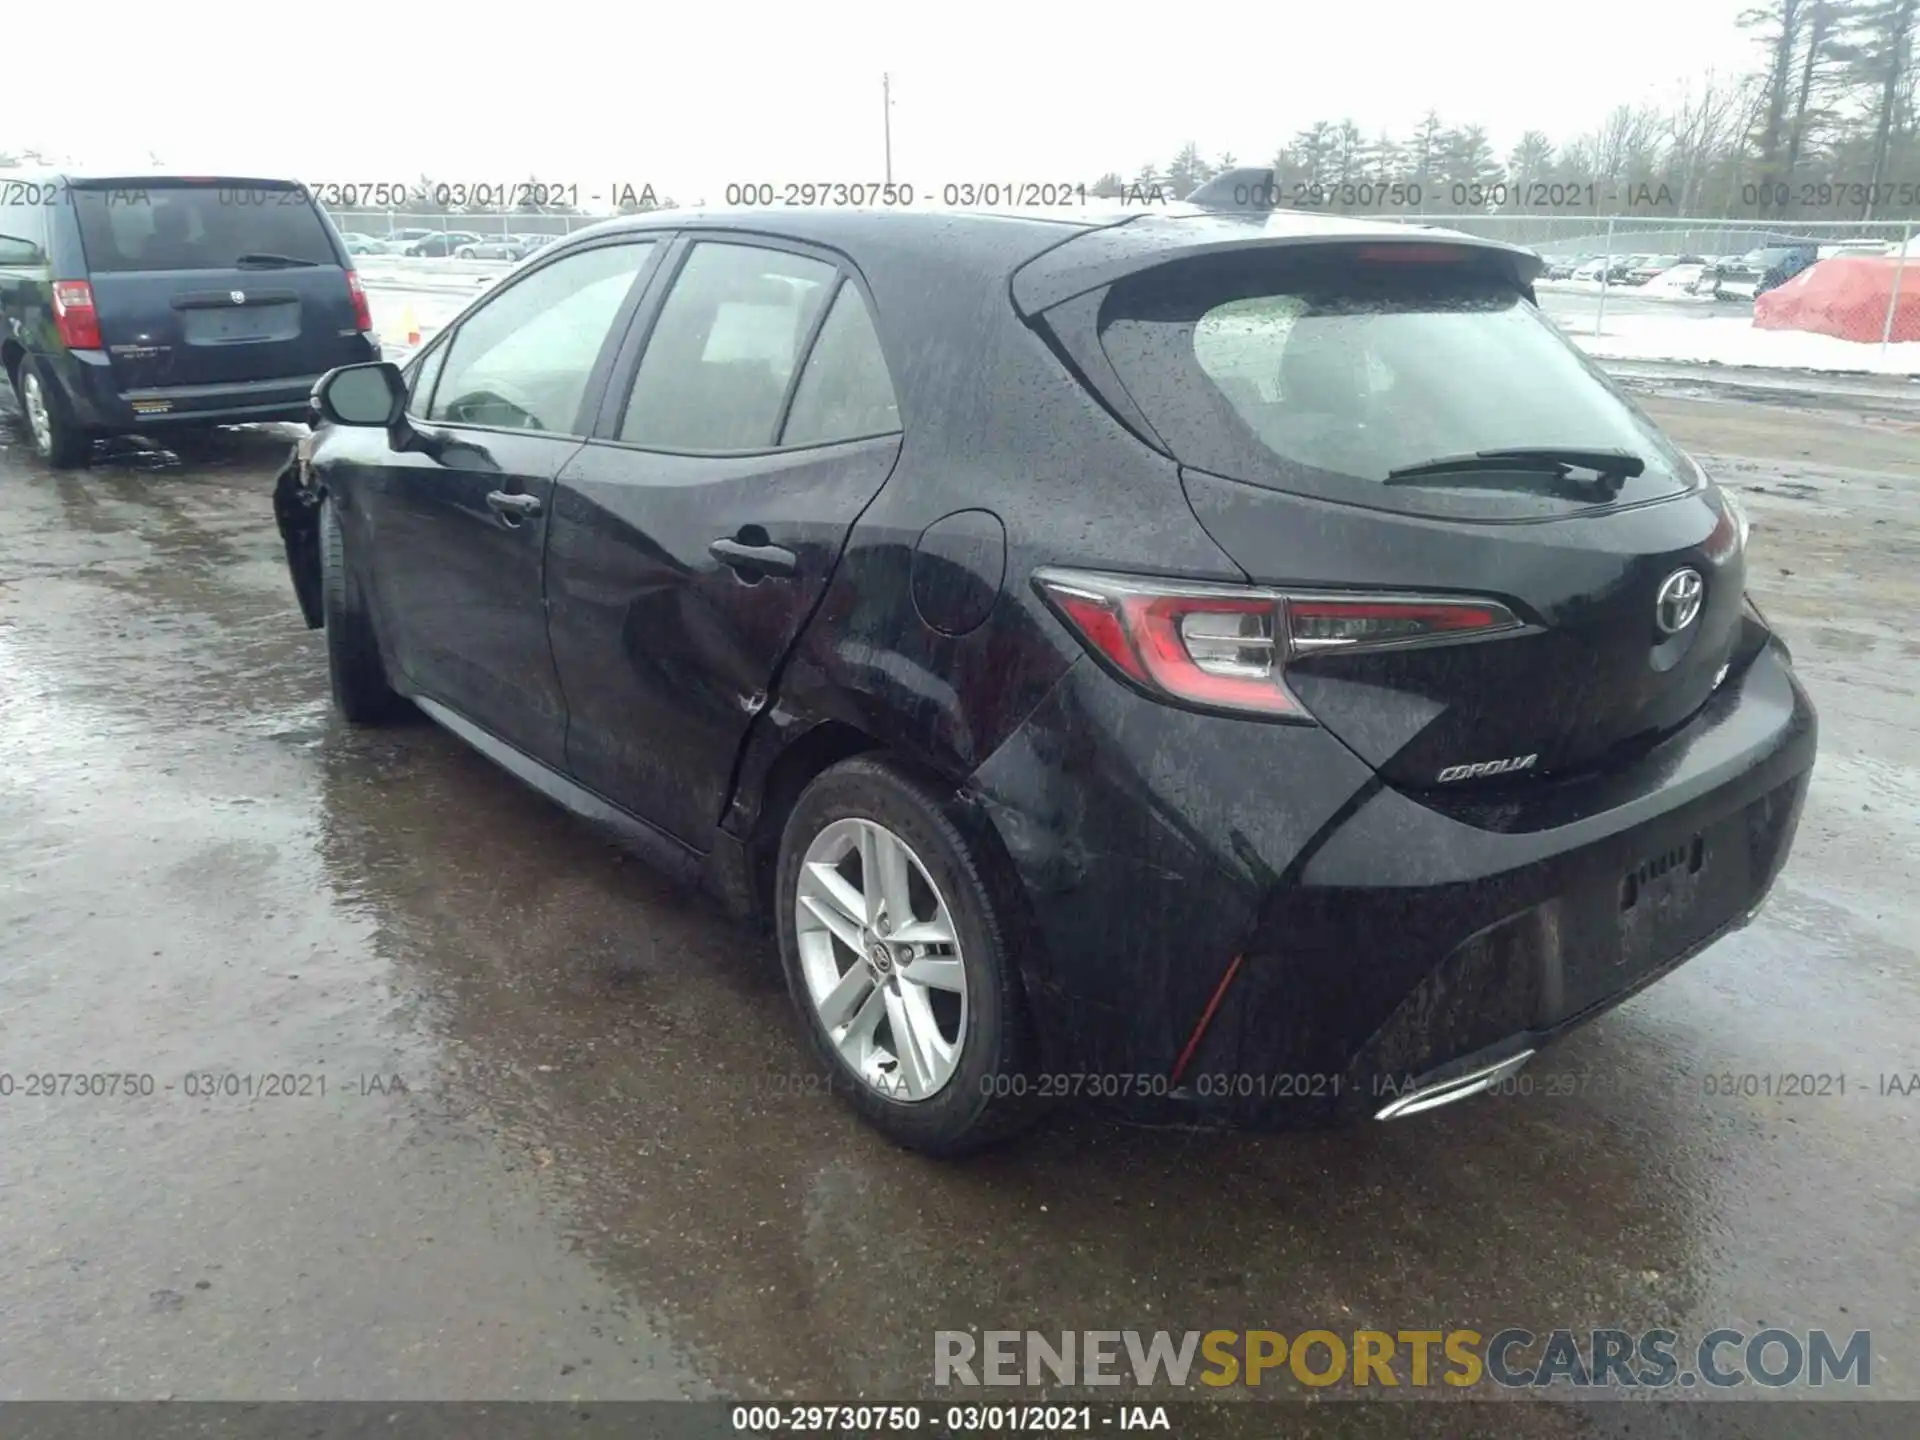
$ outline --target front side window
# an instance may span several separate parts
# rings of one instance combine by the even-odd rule
[[[620,431],[624,442],[665,451],[736,452],[770,448],[799,354],[838,273],[829,264],[790,253],[737,244],[708,242],[694,246],[663,306],[638,369]]]
[[[655,242],[599,246],[564,258],[517,281],[463,322],[448,346],[426,418],[445,423],[579,435],[579,414],[596,360]]]

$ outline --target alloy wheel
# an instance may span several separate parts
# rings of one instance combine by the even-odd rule
[[[43,454],[52,451],[52,427],[46,399],[38,376],[28,367],[21,375],[21,397],[31,433],[36,444]]]
[[[969,1018],[967,976],[956,927],[946,901],[918,856],[898,834],[871,820],[849,816],[825,826],[811,842],[801,864],[795,899],[797,948],[809,998],[833,1046],[849,1068],[867,1084],[893,1100],[912,1103],[937,1095],[952,1079],[959,1063]]]

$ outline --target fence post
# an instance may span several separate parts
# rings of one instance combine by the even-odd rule
[[[1605,245],[1606,251],[1602,276],[1602,285],[1594,325],[1594,335],[1597,339],[1601,334],[1601,328],[1603,323],[1610,280],[1614,238],[1615,217],[1609,215]]]
[[[1902,280],[1908,257],[1908,251],[1913,242],[1914,226],[1909,221],[1903,228],[1902,241],[1894,276],[1880,348],[1880,363],[1884,367],[1895,324]]]

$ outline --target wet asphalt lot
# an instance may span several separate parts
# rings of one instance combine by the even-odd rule
[[[768,943],[737,931],[434,727],[354,733],[329,715],[320,637],[298,621],[268,503],[284,438],[236,431],[187,460],[128,444],[81,473],[52,474],[0,426],[0,1071],[14,1078],[0,1123],[0,1398],[638,1398],[719,1395],[894,1398],[929,1394],[933,1331],[944,1328],[1679,1328],[1871,1329],[1875,1395],[1920,1400],[1920,1095],[1881,1095],[1882,1076],[1920,1076],[1920,502],[1920,413],[1653,398],[1649,407],[1749,500],[1757,597],[1789,639],[1822,712],[1822,753],[1794,859],[1761,919],[1535,1064],[1536,1091],[1352,1131],[1257,1137],[1139,1131],[1072,1116],[979,1161],[945,1166],[896,1152],[816,1092]],[[1708,1076],[1845,1075],[1844,1097],[1710,1096]],[[151,1095],[26,1097],[25,1076],[43,1072],[151,1076]],[[1513,1409],[1502,1434],[1573,1434],[1626,1422],[1543,1404]]]

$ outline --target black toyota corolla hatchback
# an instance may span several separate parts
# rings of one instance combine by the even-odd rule
[[[1553,1038],[1615,1004],[1752,917],[1788,854],[1815,753],[1815,718],[1786,653],[1744,591],[1745,524],[1733,502],[1535,309],[1531,253],[1443,231],[1307,217],[1254,221],[1169,211],[1094,219],[839,211],[679,214],[613,221],[569,238],[480,299],[408,364],[343,367],[315,387],[318,427],[282,471],[275,504],[306,622],[324,628],[334,699],[352,722],[417,707],[522,778],[771,926],[808,1035],[857,1109],[901,1144],[952,1154],[1005,1134],[1052,1096],[1106,1098],[1148,1117],[1259,1124],[1406,1114],[1491,1087]]]

